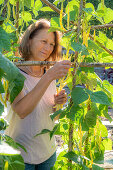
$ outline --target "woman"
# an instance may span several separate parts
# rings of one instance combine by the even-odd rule
[[[65,90],[63,90],[58,94],[56,94],[55,80],[66,76],[67,72],[70,67],[71,63],[70,61],[59,61],[52,67],[48,70],[43,67],[39,66],[28,66],[20,67],[20,71],[26,78],[23,89],[20,93],[15,99],[12,105],[13,113],[12,119],[11,119],[9,127],[7,130],[7,134],[12,137],[15,141],[19,143],[25,147],[27,151],[27,153],[21,149],[21,153],[24,159],[25,165],[25,170],[32,170],[36,169],[41,170],[49,170],[54,164],[56,159],[55,144],[54,137],[50,140],[49,132],[45,134],[35,137],[34,136],[38,133],[40,133],[43,129],[47,129],[52,130],[54,126],[54,121],[51,120],[50,115],[53,111],[53,106],[57,104],[63,104],[67,101]],[[57,31],[53,32],[48,32],[50,25],[49,21],[42,19],[28,27],[28,28],[24,34],[20,44],[19,50],[21,55],[25,60],[34,61],[57,60],[59,53],[59,35]]]

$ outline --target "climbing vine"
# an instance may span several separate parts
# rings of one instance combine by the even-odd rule
[[[101,0],[96,9],[92,3],[88,3],[84,0],[73,0],[69,1],[64,9],[64,1],[55,1],[54,5],[44,0],[23,0],[1,0],[0,3],[0,74],[0,148],[0,168],[7,170],[12,170],[15,166],[17,170],[24,169],[23,159],[17,150],[19,146],[26,150],[23,147],[16,143],[9,137],[4,134],[4,130],[7,128],[8,124],[4,116],[8,101],[12,103],[14,99],[22,89],[25,79],[19,72],[17,68],[12,62],[19,60],[18,47],[18,39],[25,29],[30,23],[35,22],[39,12],[43,11],[46,16],[46,11],[52,12],[56,11],[57,16],[51,18],[51,27],[49,31],[58,30],[62,32],[62,37],[61,44],[66,50],[66,54],[63,55],[63,60],[69,60],[73,62],[68,74],[65,78],[58,80],[58,86],[57,93],[65,86],[69,87],[68,102],[64,107],[60,106],[57,106],[57,111],[50,116],[52,120],[59,115],[59,122],[57,123],[52,131],[45,129],[35,136],[50,132],[50,138],[52,138],[53,134],[62,135],[62,139],[65,143],[62,145],[63,151],[58,156],[54,169],[96,169],[98,168],[103,169],[98,165],[104,161],[104,153],[107,148],[112,149],[112,143],[110,139],[108,139],[108,133],[106,128],[101,121],[101,117],[106,117],[111,123],[112,119],[108,113],[108,106],[112,107],[113,97],[113,86],[106,80],[102,81],[94,71],[93,63],[106,63],[113,62],[113,43],[112,39],[107,37],[103,29],[112,29],[113,27],[112,23],[113,19],[113,10],[105,6],[104,0]],[[90,25],[95,18],[98,21],[99,25]],[[84,63],[91,66],[89,67],[83,67]],[[49,6],[43,7],[43,3]],[[58,7],[60,3],[60,10]],[[74,52],[71,55],[70,52]]]

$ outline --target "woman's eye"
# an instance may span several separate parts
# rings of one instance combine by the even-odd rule
[[[54,47],[54,44],[50,44],[50,45]]]
[[[46,43],[46,40],[42,40],[43,43]]]

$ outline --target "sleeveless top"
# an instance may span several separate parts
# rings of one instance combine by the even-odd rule
[[[5,133],[15,140],[16,141],[25,147],[27,151],[27,153],[22,149],[20,147],[21,154],[24,159],[25,164],[26,163],[35,164],[39,164],[50,158],[54,153],[56,149],[54,135],[50,141],[50,135],[49,133],[38,135],[40,136],[34,137],[34,136],[39,133],[44,129],[47,129],[52,130],[54,126],[54,121],[51,120],[50,115],[52,112],[52,107],[54,103],[54,94],[56,93],[56,89],[55,80],[54,82],[53,80],[49,86],[33,111],[23,119],[19,119],[21,118],[13,111],[11,107],[9,108],[9,112],[7,116],[7,121],[9,117],[10,118],[9,127],[7,128]],[[21,71],[20,71],[26,78],[25,83],[24,81],[24,86],[21,92],[22,97],[23,97],[33,89],[36,85],[40,79],[41,78],[34,77],[27,74]]]

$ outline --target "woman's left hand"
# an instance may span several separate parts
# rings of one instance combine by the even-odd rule
[[[65,93],[65,89],[62,89],[59,93],[54,95],[54,103],[57,104],[65,104],[67,100],[67,94]]]

